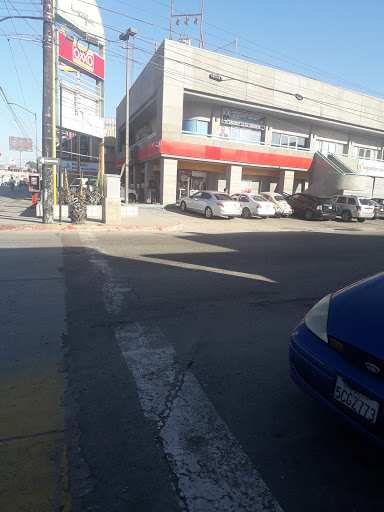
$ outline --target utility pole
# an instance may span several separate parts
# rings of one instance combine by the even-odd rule
[[[126,119],[125,154],[125,204],[128,205],[129,192],[128,194],[129,184],[129,38],[134,37],[137,33],[137,29],[131,27],[124,33],[119,36],[119,39],[126,41],[127,49],[126,75]]]
[[[42,122],[42,157],[52,157],[54,153],[53,141],[54,143],[53,130],[56,128],[53,126],[54,112],[53,69],[53,38],[54,34],[53,15],[53,0],[44,0],[43,11],[44,20],[43,25],[43,99]],[[45,163],[42,168],[42,175],[43,217],[43,221],[46,225],[54,222],[53,215],[53,166]]]

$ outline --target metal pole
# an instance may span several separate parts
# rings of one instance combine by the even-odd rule
[[[53,115],[54,103],[52,82],[53,72],[53,7],[52,0],[44,0],[43,11],[44,16],[43,31],[43,98],[42,121],[42,157],[52,157],[53,153]],[[46,225],[54,223],[53,216],[53,166],[45,164],[42,169],[43,195],[43,221]]]
[[[202,32],[203,15],[204,1],[205,0],[202,0],[201,15],[200,32],[199,48],[204,48]]]
[[[126,130],[125,151],[126,155],[125,156],[125,202],[126,206],[128,203],[129,173],[129,38],[128,36],[127,41],[127,53],[126,76]]]
[[[36,143],[35,147],[36,151],[36,172],[38,172],[38,145],[37,147],[38,141],[37,123],[37,117],[36,113],[34,114],[35,118],[35,133]]]
[[[60,154],[59,175],[59,222],[61,225],[62,221],[62,85],[60,81],[60,136]]]

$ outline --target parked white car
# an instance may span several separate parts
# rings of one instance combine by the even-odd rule
[[[280,193],[272,192],[261,192],[260,195],[264,197],[266,200],[271,202],[275,204],[276,212],[276,216],[281,217],[287,217],[292,214],[292,207],[288,203],[284,197]]]
[[[242,216],[245,218],[250,218],[253,216],[257,216],[262,218],[266,218],[274,216],[276,212],[276,208],[274,203],[257,194],[243,193],[239,194],[233,194],[231,197],[236,201],[240,203],[242,210]]]
[[[367,219],[372,219],[375,213],[374,206],[373,202],[369,199],[364,197],[348,195],[336,195],[332,196],[332,200],[336,203],[336,214],[341,217],[344,222],[350,222],[354,217],[358,222],[363,222]]]
[[[235,201],[227,194],[217,191],[200,191],[187,198],[183,198],[180,204],[182,211],[192,210],[204,214],[206,218],[210,219],[214,216],[226,216],[230,219],[241,216],[241,205]]]
[[[97,178],[86,178],[82,177],[84,178],[75,178],[70,185],[69,188],[73,190],[77,189],[80,185],[80,182],[82,182],[82,187],[86,189],[88,181],[89,181],[89,187],[92,192],[96,189],[98,182]]]
[[[128,190],[128,202],[130,203],[134,203],[138,201],[138,197],[137,194],[134,189],[130,188]],[[126,187],[122,186],[120,188],[120,195],[121,201],[125,202],[125,188]]]

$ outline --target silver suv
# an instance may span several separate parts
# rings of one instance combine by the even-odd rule
[[[363,222],[367,219],[372,219],[374,216],[374,206],[373,202],[369,199],[364,197],[349,195],[336,195],[332,196],[332,200],[336,203],[336,214],[345,222],[350,222],[354,217],[358,222]]]

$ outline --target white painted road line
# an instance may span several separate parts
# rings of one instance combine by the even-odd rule
[[[123,356],[134,377],[138,390],[141,404],[146,417],[156,422],[163,445],[163,449],[176,476],[184,505],[189,512],[235,512],[239,511],[260,512],[283,512],[262,479],[213,406],[190,370],[183,367],[176,362],[175,352],[158,328],[135,323],[115,330]]]
[[[171,266],[183,269],[195,270],[231,276],[267,282],[276,284],[278,282],[261,275],[234,271],[226,269],[222,269],[215,267],[210,267],[177,261],[175,261],[146,256],[144,257],[136,257],[130,256],[128,259],[148,263],[155,263],[155,264]]]

